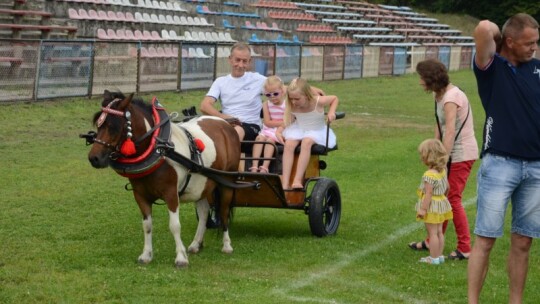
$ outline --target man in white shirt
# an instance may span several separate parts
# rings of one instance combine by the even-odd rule
[[[262,104],[261,95],[266,77],[255,72],[248,72],[251,65],[251,49],[249,45],[245,43],[240,42],[233,45],[229,59],[229,63],[231,67],[231,73],[225,76],[219,77],[215,80],[201,103],[200,110],[206,115],[217,116],[228,120],[239,121],[234,127],[239,136],[240,140],[254,140],[261,129],[261,114]],[[221,112],[216,109],[214,105],[219,99],[221,103]]]

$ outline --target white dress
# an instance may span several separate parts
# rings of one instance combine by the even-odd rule
[[[325,119],[324,111],[320,112],[317,111],[318,99],[317,97],[317,102],[313,111],[305,113],[294,112],[292,113],[296,118],[295,122],[284,129],[283,134],[285,139],[301,140],[304,138],[312,138],[317,144],[325,146],[327,141],[327,133],[328,135],[328,148],[334,148],[336,145],[336,137],[332,129],[328,129]]]

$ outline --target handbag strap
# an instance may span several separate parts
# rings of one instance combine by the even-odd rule
[[[440,136],[441,142],[443,139],[443,135],[440,124],[439,119],[437,112],[437,102],[436,99],[434,104],[435,106],[435,116]],[[456,134],[454,141],[456,141],[460,134],[464,126],[468,119],[470,113],[471,107],[469,103],[468,107],[468,111],[466,117],[457,133]]]

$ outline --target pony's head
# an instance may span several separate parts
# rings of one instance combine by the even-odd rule
[[[133,93],[126,97],[120,92],[111,92],[105,89],[104,93],[101,111],[94,115],[93,122],[97,129],[93,139],[93,145],[88,156],[89,160],[93,167],[98,168],[103,168],[109,165],[110,160],[114,160],[120,157],[125,157],[136,153],[136,149],[131,139],[133,136],[133,123],[134,117],[132,101],[142,104],[142,101],[133,100]]]

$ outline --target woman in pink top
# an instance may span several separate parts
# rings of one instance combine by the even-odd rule
[[[471,250],[470,239],[470,234],[467,217],[462,204],[462,194],[474,163],[478,156],[478,147],[474,133],[473,114],[468,99],[464,92],[450,82],[446,67],[439,60],[429,59],[418,63],[416,70],[420,77],[420,84],[426,92],[432,92],[436,103],[436,113],[437,123],[435,129],[435,138],[440,139],[450,154],[450,160],[448,178],[450,188],[448,198],[452,207],[454,224],[458,243],[457,248],[448,255],[449,259],[463,260],[468,258]],[[429,245],[429,238],[424,241],[410,243],[409,248],[416,250],[427,250]],[[442,231],[446,231],[447,223],[445,223]]]

